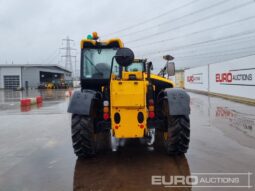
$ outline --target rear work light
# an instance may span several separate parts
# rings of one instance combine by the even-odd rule
[[[151,119],[155,118],[155,112],[151,112],[150,110],[149,115],[150,120]]]
[[[103,116],[104,120],[108,120],[110,118],[109,113],[104,113]]]
[[[109,106],[109,101],[104,101],[103,104],[103,106]]]
[[[110,117],[110,113],[109,115],[110,111],[109,106],[109,100],[108,102],[107,100],[103,102],[103,118],[104,120],[108,120]]]
[[[154,104],[154,100],[153,99],[149,99],[149,106],[155,105]]]
[[[109,107],[104,107],[103,110],[104,113],[109,113]]]
[[[148,107],[149,113],[149,118],[151,119],[155,118],[155,114],[154,109],[155,109],[154,104],[154,100],[153,99],[149,99],[149,109]]]

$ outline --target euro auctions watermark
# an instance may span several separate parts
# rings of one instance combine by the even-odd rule
[[[247,173],[193,173],[190,175],[185,176],[181,175],[164,176],[160,175],[153,175],[151,178],[151,184],[154,186],[158,186],[169,187],[202,187],[207,188],[205,187],[212,188],[253,188],[254,184],[253,179],[253,173],[249,172]]]

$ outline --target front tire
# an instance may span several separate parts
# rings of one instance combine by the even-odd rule
[[[73,144],[74,152],[78,157],[87,158],[92,157],[95,155],[96,151],[96,147],[94,129],[94,123],[92,118],[91,117],[73,114],[72,117],[72,140]]]

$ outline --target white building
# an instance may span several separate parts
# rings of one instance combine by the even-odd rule
[[[10,65],[0,65],[0,89],[14,89],[23,87],[24,88],[37,88],[41,83],[50,82],[57,80],[63,79],[66,80],[71,80],[71,71],[67,70],[64,68],[60,66],[56,65],[22,65],[12,64]]]

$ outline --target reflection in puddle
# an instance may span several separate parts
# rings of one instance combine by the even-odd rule
[[[0,93],[0,103],[11,103],[18,102],[23,98],[28,98],[32,97],[41,96],[43,97],[43,100],[56,100],[65,99],[66,96],[65,95],[66,90],[52,90],[54,89],[39,90],[35,89],[35,90],[14,91],[15,90],[1,90]]]
[[[31,109],[31,105],[27,106],[21,106],[20,109],[21,112],[29,112]]]
[[[172,176],[190,176],[190,171],[187,159],[186,159],[185,155],[177,156],[168,156],[164,153],[160,153],[155,151],[148,151],[145,146],[136,140],[130,140],[116,152],[105,153],[97,156],[96,158],[88,159],[77,159],[75,169],[74,175],[73,190],[124,190],[160,190],[165,189],[163,185],[152,185],[152,176],[158,175],[159,176],[164,176],[168,178]],[[185,188],[185,190],[191,190],[191,188]]]
[[[242,113],[239,113],[226,107],[217,107],[215,113],[215,117],[219,120],[225,120],[227,121],[229,126],[233,127],[247,135],[252,137],[255,138],[255,130],[254,132],[255,124],[255,116],[253,115],[246,114]]]
[[[4,97],[4,102],[18,102],[22,97],[22,93],[21,91],[5,90],[3,92],[4,94],[3,99]]]
[[[254,116],[255,111],[255,107],[230,101],[227,101],[223,99],[215,97],[211,97],[198,94],[194,94],[196,95],[191,97],[191,106],[194,110],[198,111],[200,116],[204,116],[209,119],[209,124],[211,127],[215,127],[222,131],[224,135],[236,141],[240,144],[244,146],[251,147],[255,147],[255,114]],[[192,110],[191,113],[192,115]]]
[[[28,112],[32,110],[30,109],[39,109],[43,107],[43,103],[37,103],[37,104],[25,106],[21,106],[20,109],[21,112]]]
[[[66,102],[70,99],[65,96],[66,90],[54,90],[50,89],[48,90],[46,89],[44,90],[15,91],[11,90],[0,90],[0,114],[6,115],[27,114],[38,114],[47,113],[45,114],[54,113],[66,113]],[[20,100],[23,98],[34,98],[38,96],[42,96],[43,102],[44,103],[28,105],[30,106],[21,107]],[[65,103],[65,104],[60,105],[62,104],[60,103]]]

